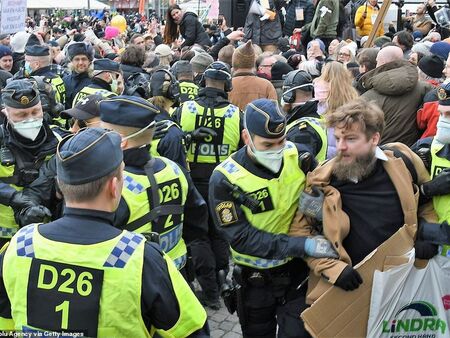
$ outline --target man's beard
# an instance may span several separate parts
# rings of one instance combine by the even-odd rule
[[[376,161],[375,154],[373,150],[367,154],[358,156],[350,163],[346,163],[342,161],[342,156],[339,152],[336,157],[335,163],[333,169],[333,174],[338,180],[343,181],[354,181],[358,182],[369,175],[375,167]]]

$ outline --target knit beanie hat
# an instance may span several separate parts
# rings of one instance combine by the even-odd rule
[[[427,75],[433,78],[440,78],[443,76],[442,72],[444,68],[445,64],[445,61],[440,56],[436,55],[431,55],[433,56],[425,56],[419,61],[418,66],[421,71]]]
[[[200,53],[196,55],[190,60],[191,66],[192,64],[192,69],[194,73],[203,73],[210,64],[214,62],[214,60],[210,54],[206,53]]]
[[[0,59],[5,56],[12,56],[12,52],[11,49],[6,46],[2,45],[0,45]]]
[[[285,62],[281,61],[277,61],[272,65],[271,72],[271,79],[274,80],[283,80],[283,75],[285,75],[294,70],[290,65]]]
[[[251,40],[244,44],[238,47],[234,52],[232,58],[232,66],[234,70],[239,69],[250,69],[255,67],[255,59],[256,61],[255,52]]]
[[[17,32],[11,39],[10,44],[13,51],[13,52],[18,53],[24,53],[25,47],[30,35],[30,33],[24,32]]]
[[[450,43],[444,42],[445,41],[441,41],[435,43],[431,46],[430,51],[433,54],[435,54],[442,57],[442,58],[447,59],[448,55],[450,51]]]
[[[411,50],[413,52],[422,54],[424,56],[429,56],[433,54],[430,51],[430,44],[427,42],[421,42],[419,43],[414,44]]]
[[[374,41],[374,47],[378,47],[380,48],[386,43],[388,43],[392,41],[388,36],[379,36],[381,37],[377,37]]]

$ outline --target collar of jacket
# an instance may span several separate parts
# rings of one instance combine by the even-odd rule
[[[318,101],[316,100],[310,100],[301,105],[294,107],[290,112],[287,117],[287,124],[289,124],[303,117],[309,117],[320,118],[320,117],[317,113],[317,107]]]
[[[255,73],[251,72],[238,72],[240,71],[236,72],[233,75],[233,77],[246,76],[258,76]]]
[[[93,77],[92,80],[92,84],[93,84],[102,88],[103,89],[107,90],[112,92],[110,84],[103,80],[97,77]]]
[[[211,106],[215,107],[224,106],[230,104],[228,100],[228,94],[224,91],[219,89],[208,87],[204,88],[201,88],[198,94],[198,98],[197,100],[202,102],[206,104],[207,106]]]
[[[364,89],[368,90],[373,88],[373,83],[374,79],[378,75],[382,73],[400,68],[408,67],[415,70],[416,74],[417,72],[416,67],[407,60],[403,59],[399,59],[401,60],[396,60],[392,61],[365,73],[359,80]],[[418,79],[418,74],[417,77]]]
[[[53,74],[51,70],[51,66],[50,65],[38,69],[32,72],[30,76],[53,76],[56,74]]]

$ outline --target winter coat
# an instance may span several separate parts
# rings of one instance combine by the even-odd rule
[[[248,103],[260,98],[265,98],[275,100],[277,100],[277,95],[276,91],[271,82],[265,79],[258,77],[253,73],[240,73],[238,72],[233,75],[232,82],[233,90],[228,94],[229,101],[233,104],[237,106],[243,111]]]
[[[130,65],[122,64],[121,65],[121,69],[123,73],[123,77],[125,81],[132,75],[136,73],[141,73],[145,75],[148,75],[149,80],[151,76],[151,75],[146,72],[145,71],[145,70],[140,67]]]
[[[252,40],[252,43],[262,46],[267,45],[278,44],[278,39],[282,37],[282,28],[279,14],[276,15],[274,20],[272,21],[268,19],[263,21],[260,20],[260,15],[248,13],[245,23],[244,32],[244,41]],[[269,3],[273,9],[274,7],[273,0],[269,0]]]
[[[72,72],[72,73],[62,78],[65,86],[66,92],[66,109],[72,108],[72,103],[77,93],[81,91],[84,87],[89,86],[92,82],[92,80],[87,72],[81,73]]]
[[[377,15],[379,11],[378,9],[373,7],[367,2],[367,7],[365,4],[359,7],[356,12],[355,17],[355,24],[357,33],[359,37],[368,36],[372,30]],[[377,32],[376,37],[382,36],[384,33],[384,28],[381,24]],[[362,16],[365,10],[367,10],[366,19]]]
[[[291,0],[286,7],[285,23],[283,29],[283,34],[287,36],[291,36],[293,32],[294,28],[300,28],[307,24],[311,22],[314,16],[314,7],[311,0]],[[296,19],[296,8],[303,8],[303,14],[304,20],[298,21]]]
[[[366,73],[360,80],[367,91],[361,96],[370,101],[374,101],[383,111],[385,115],[385,129],[382,136],[381,144],[392,142],[401,142],[409,146],[415,143],[419,137],[419,132],[416,123],[416,113],[421,104],[426,93],[432,89],[431,85],[424,82],[418,81],[418,76],[417,67],[412,64],[408,61],[403,59],[390,62]]]
[[[350,220],[347,214],[342,210],[342,201],[339,191],[329,184],[335,160],[334,158],[308,174],[305,191],[311,191],[311,185],[322,187],[325,197],[323,204],[323,234],[333,244],[334,248],[339,255],[339,260],[324,258],[307,258],[306,260],[311,270],[308,286],[307,303],[312,303],[334,284],[341,273],[348,265],[352,265],[350,257],[343,245],[344,240],[350,231]],[[392,151],[384,150],[388,160],[383,162],[383,166],[396,189],[400,200],[404,216],[404,224],[413,225],[417,224],[419,216],[429,222],[436,222],[437,218],[431,202],[419,205],[419,190],[416,184],[412,184],[412,176],[401,158],[395,157]],[[421,159],[402,143],[393,143],[388,146],[399,150],[409,158],[416,169],[418,185],[429,180],[429,175]],[[290,230],[289,236],[310,236],[314,234],[308,219],[298,211]]]
[[[187,46],[191,46],[195,44],[198,44],[202,46],[211,46],[211,42],[209,37],[202,25],[198,20],[197,14],[190,12],[186,12],[183,17],[179,26],[180,33],[185,41],[182,43],[181,48]]]
[[[311,23],[310,30],[310,34],[311,38],[335,38],[337,35],[337,28],[339,21],[339,0],[320,0],[317,5],[313,19]]]

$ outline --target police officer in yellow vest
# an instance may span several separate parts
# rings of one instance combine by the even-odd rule
[[[179,270],[185,268],[187,257],[187,250],[185,240],[189,242],[199,237],[205,236],[207,231],[207,217],[208,213],[206,203],[196,189],[187,171],[174,162],[164,157],[150,157],[149,148],[154,130],[155,117],[158,113],[157,108],[144,99],[133,96],[118,96],[100,102],[99,107],[102,126],[118,132],[122,135],[122,147],[124,151],[125,170],[124,175],[124,188],[122,192],[122,198],[116,213],[115,226],[139,233],[157,233],[162,250],[172,259]]]
[[[114,61],[107,59],[96,59],[93,63],[94,70],[92,80],[91,78],[92,83],[85,87],[80,91],[76,94],[73,100],[73,106],[75,106],[79,101],[83,99],[87,96],[93,94],[99,94],[106,98],[114,96],[118,94],[118,84],[117,80],[121,73],[120,64]]]
[[[229,157],[216,168],[211,176],[209,200],[211,214],[217,226],[226,236],[230,243],[233,261],[236,265],[233,274],[235,282],[239,284],[237,310],[244,337],[275,337],[278,323],[278,335],[284,337],[308,337],[299,315],[305,307],[305,289],[296,287],[307,277],[308,269],[300,258],[306,255],[317,257],[337,257],[330,243],[322,237],[305,238],[288,236],[289,228],[297,208],[300,194],[304,188],[306,172],[312,169],[311,155],[307,153],[301,154],[295,144],[287,141],[285,136],[286,126],[285,118],[277,102],[273,100],[259,99],[247,105],[244,115],[244,129],[241,136],[247,145]]]
[[[327,144],[327,139],[325,123],[320,117],[317,112],[317,101],[313,99],[313,85],[311,75],[305,71],[301,70],[294,70],[287,74],[283,84],[282,106],[287,113],[287,130],[286,134],[287,140],[300,145],[313,154],[318,162],[322,162],[326,160]]]
[[[76,332],[91,337],[150,337],[156,335],[164,337],[208,336],[207,314],[171,261],[156,244],[147,242],[143,235],[112,227],[114,211],[120,201],[122,187],[124,182],[121,143],[121,136],[114,132],[98,128],[89,128],[65,139],[58,145],[57,160],[58,184],[65,198],[66,206],[64,216],[56,221],[45,224],[32,224],[22,229],[12,239],[8,247],[4,247],[1,257],[0,300],[0,329],[25,331]]]
[[[427,198],[431,198],[441,226],[437,228],[427,224],[429,227],[422,227],[421,231],[422,235],[435,244],[444,244],[439,248],[442,256],[450,257],[450,227],[448,224],[450,221],[450,83],[440,85],[437,90],[439,101],[438,110],[440,115],[437,125],[437,132],[435,136],[419,140],[412,148],[423,160],[430,173],[431,180],[425,183],[420,186],[421,196]]]
[[[155,134],[151,146],[151,154],[154,156],[163,156],[175,162],[184,168],[188,168],[186,157],[185,135],[178,125],[174,122],[168,112],[179,103],[179,98],[180,94],[178,81],[168,69],[159,68],[153,72],[150,82],[150,93],[151,97],[150,102],[159,109],[159,113],[155,116],[156,126]]]
[[[240,147],[241,115],[239,108],[228,101],[228,92],[232,89],[230,68],[224,62],[216,61],[207,67],[200,82],[202,87],[196,100],[186,102],[174,112],[174,118],[178,123],[187,136],[188,150],[188,161],[194,183],[199,191],[206,200],[208,199],[209,179],[215,167]],[[191,248],[192,255],[197,272],[197,278],[203,290],[203,304],[207,305],[212,308],[218,308],[219,292],[218,288],[219,284],[216,275],[220,270],[228,271],[229,259],[229,244],[215,228],[213,221],[209,218],[209,242],[196,243]]]
[[[58,128],[51,128],[43,119],[43,113],[39,93],[34,84],[28,80],[12,80],[2,91],[2,99],[5,106],[6,121],[0,128],[0,244],[7,242],[18,229],[20,225],[26,225],[30,222],[41,221],[46,217],[50,215],[48,210],[38,205],[39,196],[33,196],[27,189],[37,178],[40,167],[55,153],[58,140],[68,133]]]
[[[194,83],[193,78],[193,73],[192,66],[189,61],[185,60],[179,60],[172,66],[171,71],[178,81],[180,90],[180,97],[179,99],[180,103],[184,103],[184,102],[193,100],[197,98],[199,89],[198,85]]]
[[[53,72],[51,68],[52,63],[50,55],[49,47],[44,45],[32,45],[25,48],[25,57],[24,72],[26,77],[43,76],[48,83],[50,83],[54,91],[56,102],[64,105],[66,100],[65,85],[61,77]]]

